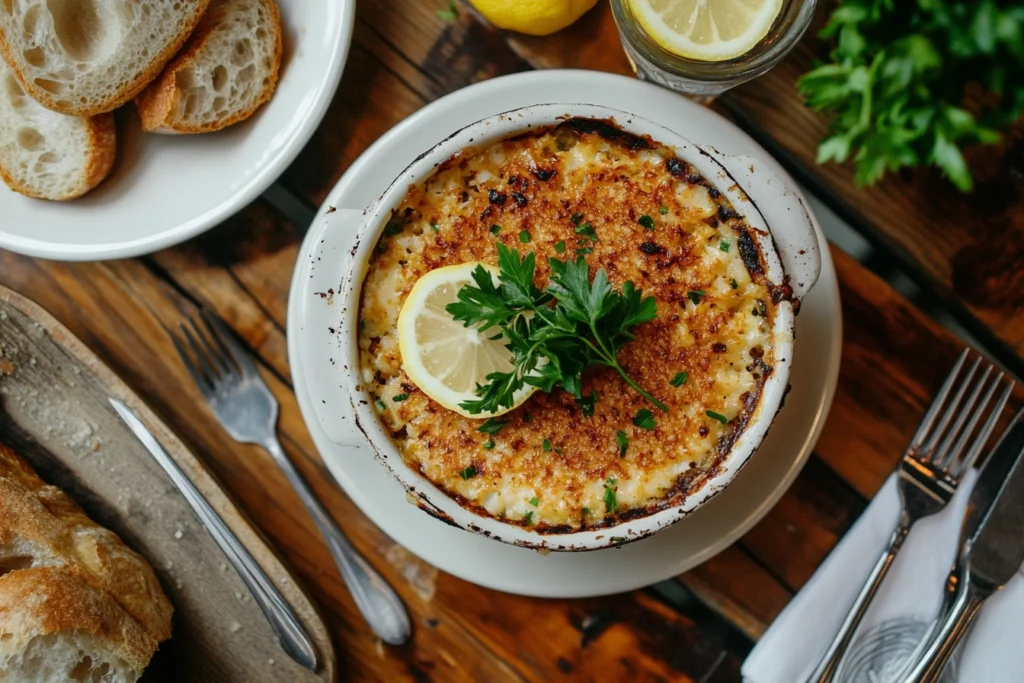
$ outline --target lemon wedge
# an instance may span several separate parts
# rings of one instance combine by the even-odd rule
[[[634,15],[643,28],[660,47],[678,56],[701,61],[722,61],[740,56],[753,48],[767,35],[782,7],[782,0],[627,0]]]
[[[473,414],[461,407],[461,403],[477,399],[476,386],[488,383],[486,376],[493,372],[510,372],[514,367],[513,353],[506,347],[507,342],[496,327],[481,333],[476,327],[465,327],[462,322],[456,321],[444,308],[456,301],[459,288],[472,282],[472,272],[479,264],[491,272],[493,280],[498,283],[496,268],[475,261],[432,270],[420,278],[412,288],[399,313],[397,328],[403,368],[411,381],[433,400],[446,408],[472,418],[486,418],[503,414],[522,404],[537,388],[526,385],[513,395],[513,406],[493,412]]]

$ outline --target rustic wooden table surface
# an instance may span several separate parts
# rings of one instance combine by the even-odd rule
[[[347,679],[363,681],[667,680],[676,681],[738,681],[741,659],[859,514],[887,476],[961,343],[875,273],[899,267],[926,290],[925,305],[944,307],[1009,368],[1021,374],[1024,337],[1024,144],[1018,134],[1001,147],[974,155],[979,183],[974,198],[964,197],[929,170],[889,179],[872,190],[856,190],[850,168],[813,166],[814,149],[827,124],[802,106],[793,83],[825,49],[811,31],[786,61],[769,74],[726,95],[713,105],[776,154],[796,177],[863,233],[877,250],[870,269],[833,247],[841,287],[844,346],[838,391],[824,433],[804,471],[782,501],[742,539],[715,558],[670,582],[614,597],[577,600],[528,599],[486,590],[439,572],[407,553],[378,531],[335,485],[317,455],[294,398],[285,345],[285,301],[299,244],[314,210],[353,160],[386,130],[433,99],[481,79],[534,68],[575,67],[629,73],[606,1],[556,36],[540,39],[501,33],[486,26],[462,5],[457,20],[448,23],[434,16],[444,0],[369,0],[359,3],[353,45],[339,92],[313,140],[274,188],[226,223],[187,243],[140,259],[88,264],[55,263],[0,252],[0,282],[39,302],[91,347],[200,454],[280,551],[326,614]],[[175,354],[166,330],[202,304],[219,313],[251,347],[282,406],[280,429],[284,445],[354,543],[401,593],[415,620],[415,638],[405,647],[389,648],[377,642],[358,614],[308,516],[280,473],[262,451],[233,443],[211,416]]]

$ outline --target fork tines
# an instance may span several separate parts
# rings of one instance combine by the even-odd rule
[[[980,356],[968,365],[969,350],[965,350],[948,376],[913,438],[905,458],[918,461],[942,472],[955,483],[972,466],[991,435],[1012,391],[1013,382]],[[992,400],[998,391],[1000,395],[991,406]]]
[[[199,316],[201,323],[194,317],[187,317],[179,326],[185,341],[180,340],[179,335],[171,334],[171,339],[183,362],[197,384],[204,394],[215,391],[218,385],[233,382],[257,373],[256,369],[246,352],[216,316],[202,309]]]

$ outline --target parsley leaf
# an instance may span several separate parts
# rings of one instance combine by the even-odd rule
[[[638,427],[648,430],[652,430],[656,427],[656,423],[654,419],[653,414],[649,409],[640,409],[633,420],[633,424]]]
[[[458,7],[455,0],[448,0],[447,8],[435,11],[435,16],[442,21],[455,21],[458,17]]]
[[[489,440],[485,441],[482,445],[484,449],[489,450],[493,449],[495,445],[495,441],[489,439]]]
[[[532,520],[534,512],[532,511],[527,511],[524,516],[524,522],[528,525],[532,523]]]
[[[520,231],[518,236],[519,238],[519,242],[525,244],[530,242],[531,237],[530,233],[526,230]]]
[[[477,470],[472,465],[467,467],[459,472],[459,476],[465,480],[468,480],[473,477],[477,475]]]
[[[688,373],[684,371],[676,374],[670,382],[673,387],[678,387],[683,385],[687,382],[688,378]]]
[[[661,206],[659,209],[659,214],[664,215],[668,214],[669,210],[670,209],[666,206]]]
[[[590,222],[587,222],[575,227],[574,231],[577,234],[586,236],[595,241],[597,241],[598,237]]]
[[[837,41],[828,61],[801,77],[797,84],[809,107],[832,116],[830,134],[819,144],[817,163],[854,161],[857,183],[867,186],[902,168],[928,164],[936,166],[963,192],[971,189],[973,181],[960,150],[974,144],[992,145],[1000,141],[1000,132],[1024,113],[1024,12],[1019,3],[994,0],[936,0],[909,2],[886,0],[844,0],[836,6],[820,36]],[[969,91],[972,105],[968,111],[963,104]]]
[[[690,301],[695,305],[699,305],[700,301],[706,296],[705,290],[696,290],[687,292],[687,296]]]
[[[620,458],[625,458],[629,444],[629,439],[626,433],[620,430],[616,431],[616,439],[619,451]]]
[[[719,247],[720,251],[726,252],[730,252],[730,242],[726,240],[720,240]]]
[[[499,234],[501,230],[501,226],[497,224],[493,224],[490,228],[490,232],[495,235]]]
[[[566,246],[564,241],[557,241],[554,246],[555,251],[560,254],[565,252]]]
[[[618,504],[615,490],[616,479],[612,478],[609,478],[604,485],[603,501],[607,512],[612,513],[618,508]]]
[[[592,417],[595,413],[598,396],[596,390],[592,389],[589,395],[574,399],[574,401],[580,409],[582,414],[586,417]]]
[[[502,420],[495,418],[488,418],[477,430],[488,435],[494,435],[500,432],[508,423],[506,420]]]
[[[544,439],[542,443],[542,448],[543,452],[550,452],[551,450],[551,444],[549,439]]]
[[[535,507],[538,505],[539,501],[538,497],[534,496],[529,502],[529,504]]]
[[[410,395],[408,393],[396,394],[392,399],[393,402],[402,402],[408,399]]]
[[[707,410],[706,413],[707,416],[716,420],[723,424],[728,424],[728,418],[721,414],[711,410]]]
[[[636,221],[647,230],[654,230],[655,225],[654,220],[651,216],[645,214],[640,216]]]
[[[534,285],[535,253],[524,255],[499,243],[497,247],[499,270],[496,281],[490,272],[481,266],[472,272],[473,282],[460,288],[456,301],[446,306],[446,311],[465,325],[482,331],[497,326],[509,342],[507,346],[513,355],[514,367],[510,372],[493,372],[486,377],[487,383],[477,387],[477,398],[460,405],[471,413],[491,412],[513,404],[515,392],[527,384],[548,392],[558,385],[582,402],[581,409],[587,410],[597,394],[583,398],[580,375],[589,367],[597,365],[613,368],[635,390],[661,410],[668,408],[636,383],[619,364],[617,354],[624,345],[636,338],[631,328],[656,318],[656,304],[653,297],[646,297],[629,281],[618,292],[613,289],[604,270],[600,268],[591,280],[587,263],[583,256],[570,260],[549,259],[550,274],[548,288],[543,292]]]

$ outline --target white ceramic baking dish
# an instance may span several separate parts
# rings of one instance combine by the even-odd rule
[[[781,407],[788,384],[794,346],[794,319],[801,300],[820,275],[821,260],[811,219],[794,189],[753,158],[723,155],[710,147],[695,144],[663,126],[619,110],[588,104],[544,104],[508,111],[477,122],[446,137],[429,150],[409,150],[409,165],[381,196],[362,209],[337,207],[322,214],[298,259],[299,278],[298,347],[302,356],[302,367],[316,417],[326,434],[353,458],[376,458],[410,494],[410,501],[449,524],[505,542],[536,548],[570,551],[598,549],[648,536],[690,514],[730,483],[755,452]],[[647,136],[672,148],[729,199],[734,209],[744,217],[764,257],[768,281],[792,294],[780,302],[774,322],[775,369],[765,382],[757,409],[714,475],[677,505],[607,527],[559,534],[545,533],[484,516],[463,507],[406,464],[372,409],[370,397],[360,384],[357,319],[361,289],[369,257],[393,209],[403,200],[408,187],[427,178],[436,166],[464,148],[480,147],[531,128],[554,124],[567,117],[610,119],[627,132]]]

